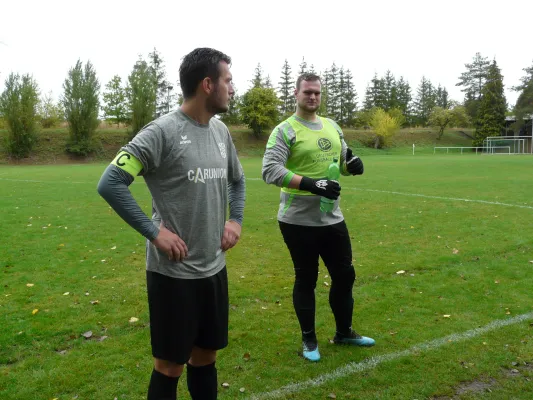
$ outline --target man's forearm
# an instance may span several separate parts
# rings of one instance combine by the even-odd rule
[[[242,227],[244,210],[245,200],[245,178],[244,173],[240,180],[236,182],[228,182],[228,197],[229,203],[230,215],[229,219],[238,222]]]
[[[109,165],[103,174],[98,184],[98,192],[124,221],[149,240],[155,239],[159,233],[159,230],[142,210],[131,194],[128,187],[134,180],[133,176],[114,165]]]

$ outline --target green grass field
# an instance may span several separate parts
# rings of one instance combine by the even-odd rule
[[[533,388],[533,186],[533,158],[526,156],[420,155],[368,156],[363,177],[342,177],[342,207],[352,238],[356,271],[354,329],[377,340],[377,346],[367,349],[340,347],[329,343],[335,329],[328,303],[327,271],[322,267],[317,288],[317,329],[322,360],[314,365],[302,359],[300,338],[292,304],[292,264],[278,229],[276,218],[279,190],[260,181],[261,158],[254,157],[241,160],[248,178],[245,223],[240,243],[227,254],[230,288],[230,346],[218,354],[219,383],[228,382],[229,388],[219,388],[220,399],[259,398],[325,399],[400,399],[530,399]],[[1,277],[0,296],[0,399],[144,399],[152,365],[145,286],[144,240],[116,216],[96,192],[96,184],[106,164],[50,166],[0,166]],[[141,178],[130,188],[147,213],[150,208],[150,196]],[[179,383],[180,398],[189,398],[184,378]],[[81,334],[92,331],[88,340]]]

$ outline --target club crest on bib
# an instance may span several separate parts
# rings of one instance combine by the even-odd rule
[[[225,143],[218,143],[218,146],[222,157],[225,159],[227,155],[226,150]]]
[[[321,150],[325,152],[331,150],[332,146],[332,144],[330,140],[326,138],[320,138],[317,140],[317,144],[320,149]]]

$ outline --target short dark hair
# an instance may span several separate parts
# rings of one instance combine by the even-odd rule
[[[220,75],[219,63],[223,61],[230,65],[232,59],[225,54],[217,50],[210,48],[196,48],[184,57],[180,66],[179,71],[180,84],[184,99],[194,97],[199,83],[204,79],[208,77],[217,82]]]
[[[318,80],[322,84],[320,76],[317,75],[313,73],[302,73],[298,78],[296,82],[296,90],[298,90],[300,89],[300,85],[302,81],[316,81]]]

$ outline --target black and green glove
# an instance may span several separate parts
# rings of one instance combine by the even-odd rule
[[[334,200],[335,200],[340,196],[341,187],[337,181],[331,180],[324,178],[316,180],[308,177],[303,176],[299,186],[299,189]]]

